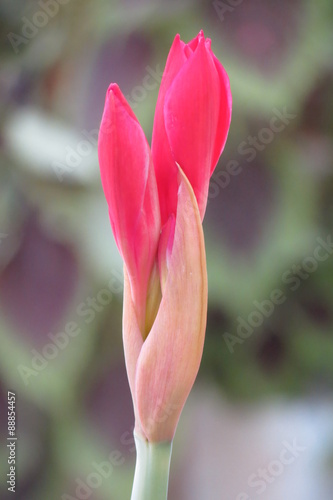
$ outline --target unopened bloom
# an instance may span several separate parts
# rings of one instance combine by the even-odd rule
[[[157,247],[161,228],[156,181],[150,149],[144,133],[137,119],[117,85],[112,83],[107,92],[104,111],[100,129],[98,151],[102,183],[108,205],[111,224],[116,243],[123,258],[131,282],[133,298],[136,306],[140,327],[144,322],[148,283],[156,257]]]
[[[205,39],[202,30],[196,38],[186,45],[177,34],[170,50],[162,80],[156,108],[152,140],[152,153],[158,186],[162,221],[163,225],[171,213],[175,213],[177,205],[177,164],[179,164],[189,180],[197,198],[201,218],[203,218],[207,202],[209,180],[215,168],[226,141],[231,119],[231,107],[232,101],[228,76],[222,65],[211,50],[211,40]]]
[[[210,48],[210,43],[201,33],[186,46],[177,35],[171,48],[161,85],[155,117],[151,152],[143,131],[136,118],[117,85],[111,84],[108,90],[100,132],[98,148],[102,182],[109,209],[111,224],[117,244],[124,261],[124,296],[123,335],[126,365],[134,406],[136,432],[151,442],[171,441],[183,406],[192,387],[201,361],[207,314],[207,278],[202,222],[207,201],[208,183],[226,141],[231,115],[231,97],[228,76]]]

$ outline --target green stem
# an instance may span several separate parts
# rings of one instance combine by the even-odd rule
[[[172,442],[151,443],[139,436],[134,432],[137,456],[133,486],[131,500],[167,500],[169,474],[172,446]]]

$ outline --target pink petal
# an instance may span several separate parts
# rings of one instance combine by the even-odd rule
[[[225,145],[227,138],[231,120],[232,106],[232,98],[229,79],[227,74],[223,66],[213,53],[211,52],[220,81],[220,104],[219,117],[212,162],[210,175],[214,170]]]
[[[204,38],[204,33],[201,29],[197,36],[190,41],[187,45],[192,51],[195,51],[198,45],[199,41],[203,38]]]
[[[180,39],[178,34],[174,40],[169,53],[160,88],[156,107],[152,139],[152,154],[159,194],[162,226],[164,225],[170,214],[170,205],[175,209],[177,202],[177,183],[174,182],[177,178],[177,168],[173,157],[172,156],[166,133],[164,121],[164,106],[165,96],[169,88],[177,74],[187,60],[187,58],[184,52],[185,45]]]
[[[142,347],[137,364],[135,380],[135,396],[140,424],[148,440],[153,441],[168,441],[172,440],[180,414],[197,375],[202,355],[205,331],[207,310],[207,282],[204,240],[200,216],[194,194],[186,177],[181,172],[181,180],[178,197],[178,207],[173,246],[165,288],[159,311],[152,329]]]
[[[127,267],[131,283],[132,291],[138,313],[141,317],[139,325],[143,325],[144,307],[148,280],[156,253],[160,227],[160,221],[158,195],[154,170],[152,164],[150,149],[142,129],[133,112],[117,86],[113,84],[108,89],[99,137],[98,151],[102,182],[109,209],[111,223],[118,247]]]
[[[207,201],[208,187],[215,143],[216,131],[218,124],[220,104],[220,85],[217,71],[209,51],[206,46],[204,38],[200,38],[197,48],[177,75],[166,95],[164,108],[165,126],[169,142],[174,159],[180,165],[191,184],[197,198],[200,214],[203,219]],[[171,205],[170,209],[175,210],[175,206]],[[175,175],[172,182],[176,182]],[[174,200],[170,201],[174,204]]]

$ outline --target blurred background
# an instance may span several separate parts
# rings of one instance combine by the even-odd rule
[[[95,142],[109,82],[117,82],[128,99],[150,140],[158,89],[167,54],[176,32],[187,42],[203,28],[230,77],[233,100],[233,117],[227,145],[212,180],[204,225],[209,279],[209,310],[205,349],[199,376],[182,415],[174,443],[169,499],[179,500],[318,500],[333,499],[333,175],[332,164],[333,104],[332,83],[333,2],[326,0],[178,1],[2,0],[0,7],[1,45],[0,92],[1,102],[0,139],[0,355],[1,443],[5,443],[7,428],[7,390],[17,392],[18,461],[17,498],[27,500],[61,499],[122,500],[130,498],[135,459],[132,436],[133,412],[124,364],[121,334],[122,296],[122,264],[113,240],[100,181]],[[8,448],[0,448],[1,499],[11,498],[6,483]],[[101,462],[110,464],[108,478],[101,475]]]

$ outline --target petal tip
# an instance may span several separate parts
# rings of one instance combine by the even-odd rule
[[[107,93],[108,95],[112,93],[116,93],[120,92],[120,89],[117,83],[110,83],[109,88],[108,86]]]

